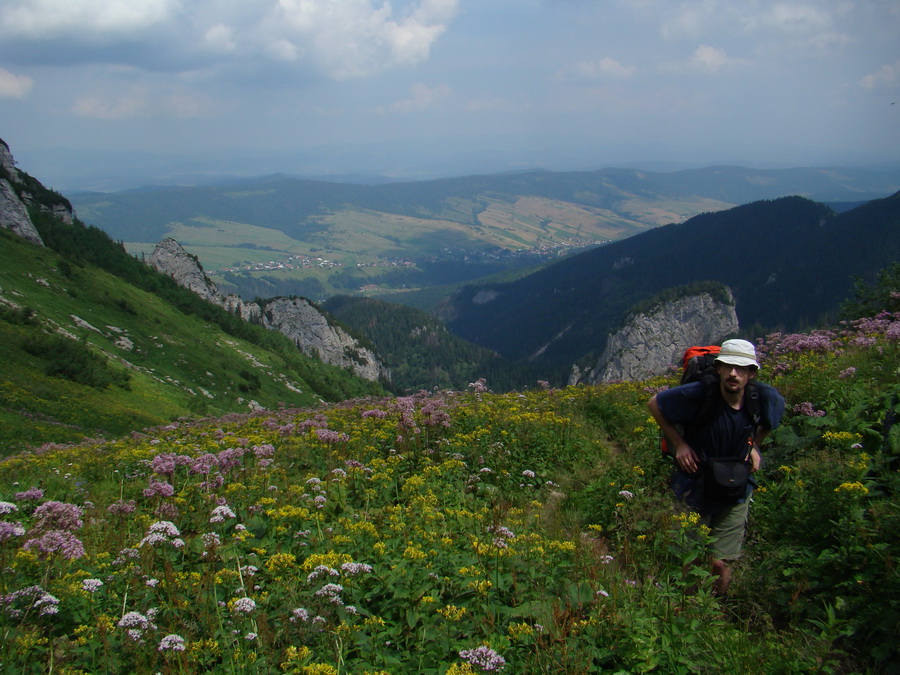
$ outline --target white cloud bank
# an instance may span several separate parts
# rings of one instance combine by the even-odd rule
[[[68,65],[102,62],[151,70],[155,68],[184,72],[215,64],[218,56],[226,66],[238,58],[261,69],[272,60],[318,71],[324,76],[336,79],[364,77],[395,67],[413,65],[428,59],[431,49],[456,14],[459,0],[416,0],[397,7],[377,0],[130,0],[4,0],[0,10],[0,39],[10,44],[34,46],[52,40],[67,46]],[[24,49],[20,58],[49,61],[52,56]],[[117,47],[98,54],[98,46]]]

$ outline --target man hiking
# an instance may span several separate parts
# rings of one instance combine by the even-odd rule
[[[713,593],[725,597],[731,580],[730,563],[740,557],[751,495],[755,484],[751,475],[760,468],[762,459],[760,445],[769,432],[779,425],[784,409],[784,399],[775,388],[755,381],[759,367],[754,346],[746,340],[733,339],[724,341],[715,360],[715,373],[696,381],[657,393],[647,402],[650,411],[666,438],[675,463],[671,484],[677,498],[701,516],[700,523],[709,527],[714,538],[712,545],[714,582]]]

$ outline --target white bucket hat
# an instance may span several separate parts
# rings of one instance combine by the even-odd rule
[[[756,359],[756,352],[753,344],[745,340],[739,339],[731,339],[723,342],[719,353],[715,362],[720,362],[730,365],[746,367],[751,366],[759,368],[759,365]]]

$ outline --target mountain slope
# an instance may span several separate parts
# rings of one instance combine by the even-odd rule
[[[37,247],[0,229],[0,360],[4,364],[0,385],[0,454],[47,442],[70,442],[109,434],[118,435],[185,416],[245,412],[259,408],[275,409],[281,405],[306,406],[383,390],[303,355],[286,339],[259,327],[242,336],[228,333],[206,317],[182,311],[158,295],[140,289],[96,266],[66,258],[47,248]]]
[[[709,279],[727,284],[734,292],[738,317],[745,330],[754,327],[796,329],[815,324],[849,295],[854,274],[871,280],[879,269],[900,258],[900,193],[838,215],[821,204],[797,197],[754,203],[719,213],[703,215],[574,256],[509,284],[473,285],[460,290],[445,311],[451,329],[460,336],[514,359],[533,359],[562,368],[589,352],[600,353],[608,333],[620,323],[629,307],[667,288]]]

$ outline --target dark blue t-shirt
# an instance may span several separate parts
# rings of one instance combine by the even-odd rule
[[[698,455],[703,463],[707,458],[742,456],[749,451],[748,440],[755,436],[752,417],[743,406],[740,410],[733,409],[722,397],[717,384],[712,385],[696,382],[659,392],[656,397],[659,409],[664,418],[673,424],[682,426],[684,439]],[[772,430],[779,425],[784,411],[784,400],[776,389],[762,383],[754,383],[760,399],[760,426]],[[693,480],[676,466],[672,484],[678,497],[685,497],[693,485]],[[704,420],[698,423],[697,418],[701,411],[710,385],[716,388],[712,391],[711,406],[703,416]],[[702,506],[694,502],[693,506]]]
[[[752,417],[743,406],[740,410],[735,410],[725,402],[717,386],[695,382],[657,393],[657,403],[662,416],[671,423],[683,425],[685,439],[697,453],[707,457],[735,456],[746,445],[748,433],[754,434]],[[754,383],[760,398],[760,426],[771,430],[779,426],[784,410],[784,400],[775,388],[762,383]],[[694,424],[704,402],[708,385],[716,388],[712,393],[711,407],[704,416],[707,424]]]

